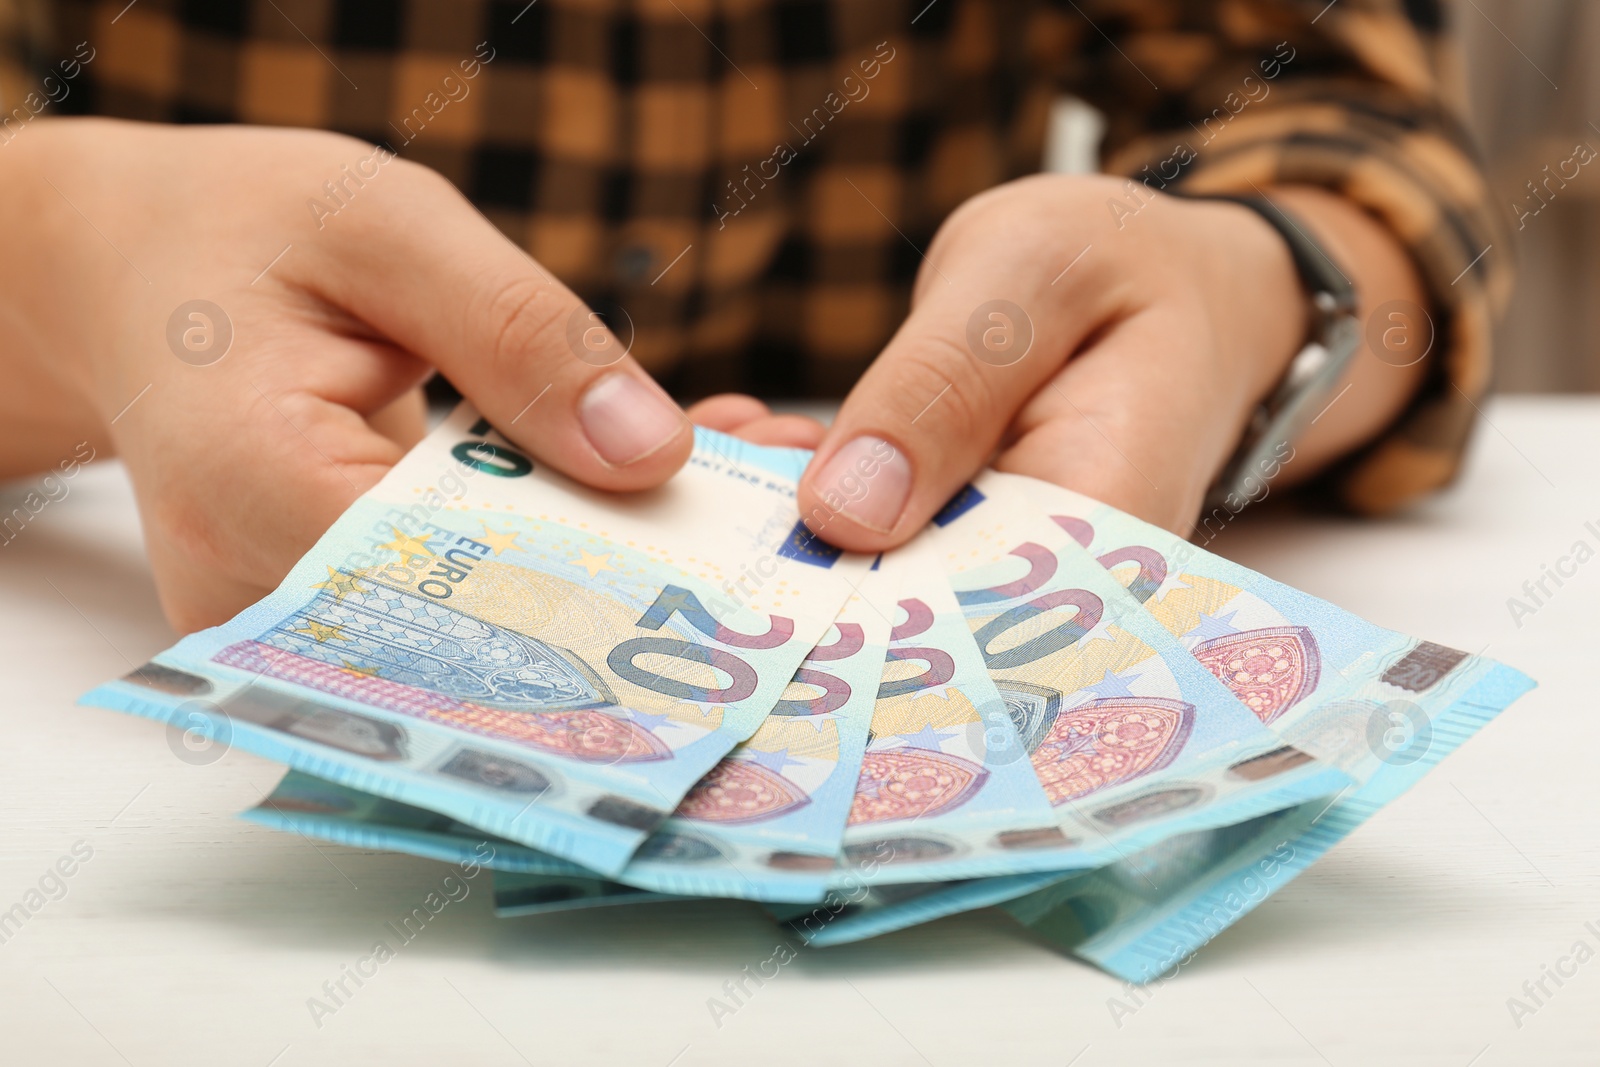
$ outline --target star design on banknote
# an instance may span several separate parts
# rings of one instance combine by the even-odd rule
[[[404,560],[408,561],[414,558],[428,558],[436,555],[428,544],[429,538],[406,534],[397,527],[391,527],[395,538],[392,542],[379,546],[380,549],[394,551]]]
[[[768,770],[781,775],[788,765],[803,765],[803,760],[793,758],[788,755],[788,747],[780,750],[770,751],[747,749],[746,754],[750,761],[758,764]]]
[[[379,676],[379,668],[375,666],[362,666],[347,660],[342,660],[341,671],[358,677],[375,678]]]
[[[1117,635],[1112,632],[1112,621],[1108,619],[1101,619],[1082,639],[1082,643],[1086,645],[1090,642],[1097,641],[1110,641],[1114,643],[1117,639]]]
[[[307,634],[320,644],[334,639],[341,640],[346,640],[342,627],[338,625],[322,623],[314,619],[307,619],[304,626],[295,628],[292,632]]]
[[[930,724],[926,724],[917,731],[897,734],[911,747],[938,751],[942,751],[942,742],[951,736],[951,732],[939,730]]]
[[[1183,581],[1180,572],[1173,571],[1168,573],[1153,594],[1153,599],[1159,603],[1170,593],[1178,590],[1193,588],[1192,584]]]
[[[1101,699],[1121,698],[1130,697],[1134,695],[1123,676],[1107,669],[1098,683],[1084,687],[1086,691],[1093,692]]]
[[[569,565],[582,567],[587,571],[590,578],[595,578],[601,571],[614,571],[618,569],[610,565],[611,554],[596,555],[580,548],[580,554],[578,558],[567,561]]]
[[[1221,615],[1211,615],[1204,612],[1200,613],[1199,620],[1196,626],[1185,634],[1185,638],[1194,638],[1203,641],[1238,633],[1239,629],[1229,624],[1238,613],[1234,611]]]
[[[675,727],[681,725],[667,714],[656,714],[640,711],[636,709],[628,709],[631,722],[652,733],[662,726]]]
[[[496,556],[509,549],[520,548],[517,542],[518,534],[514,531],[501,532],[491,531],[485,524],[483,534],[476,539],[481,543],[490,547]]]
[[[362,593],[367,592],[360,585],[357,576],[338,570],[332,566],[327,566],[328,577],[325,581],[313,584],[312,588],[326,590],[334,593],[336,599],[341,599],[349,593]]]

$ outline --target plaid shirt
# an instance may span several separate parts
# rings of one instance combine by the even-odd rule
[[[637,358],[680,396],[733,388],[769,396],[838,396],[850,386],[904,317],[920,255],[943,218],[978,191],[1039,169],[1051,99],[1070,92],[1105,112],[1104,169],[1195,192],[1243,192],[1289,182],[1331,187],[1390,226],[1427,279],[1437,313],[1436,375],[1389,434],[1343,464],[1331,481],[1342,500],[1361,510],[1380,511],[1451,480],[1489,379],[1491,319],[1510,288],[1499,225],[1461,128],[1440,100],[1437,0],[537,0],[0,0],[0,102],[9,114],[54,71],[54,111],[166,122],[233,122],[326,128],[384,144],[445,174],[505,233],[598,309],[612,309]]]

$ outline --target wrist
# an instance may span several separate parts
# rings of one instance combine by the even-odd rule
[[[1375,309],[1398,302],[1413,309],[1416,316],[1431,323],[1427,290],[1408,252],[1389,228],[1350,199],[1320,188],[1300,186],[1274,187],[1266,191],[1318,243],[1354,286],[1358,299],[1354,313],[1359,324],[1367,324]],[[1421,357],[1412,362],[1381,357],[1363,341],[1329,395],[1329,403],[1294,443],[1297,462],[1283,474],[1285,485],[1306,480],[1340,458],[1370,443],[1396,421],[1431,371],[1431,358]],[[1423,323],[1413,322],[1408,325],[1420,331]]]
[[[1305,300],[1308,323],[1306,343],[1298,350],[1272,393],[1254,408],[1246,433],[1211,491],[1214,498],[1222,502],[1242,495],[1251,498],[1265,479],[1274,476],[1286,459],[1294,456],[1294,445],[1338,397],[1332,390],[1343,381],[1362,338],[1356,314],[1359,294],[1352,280],[1321,244],[1311,237],[1293,215],[1267,196],[1229,198],[1265,221],[1289,250]]]
[[[107,422],[94,395],[94,373],[88,365],[92,331],[112,317],[99,281],[101,272],[89,265],[84,238],[105,242],[64,197],[58,186],[73,170],[73,162],[64,153],[79,124],[71,120],[39,120],[5,149],[6,161],[0,176],[0,228],[7,238],[0,245],[0,367],[8,386],[0,392],[0,474],[19,475],[53,466],[60,456],[86,440],[100,455],[109,451]]]
[[[0,289],[12,330],[22,342],[14,351],[49,388],[52,402],[76,433],[94,432],[109,438],[112,424],[141,390],[173,371],[162,332],[167,314],[186,291],[173,288],[171,281],[187,270],[189,218],[159,211],[150,194],[157,190],[175,200],[170,161],[180,155],[171,128],[117,120],[72,118],[38,121],[9,148],[5,198],[0,207],[0,231],[15,237],[0,254]]]
[[[1240,388],[1232,395],[1243,400],[1241,431],[1285,379],[1294,357],[1322,331],[1323,318],[1314,311],[1306,277],[1331,272],[1340,289],[1354,288],[1355,299],[1347,314],[1359,327],[1379,304],[1410,307],[1416,319],[1428,320],[1422,283],[1408,254],[1390,230],[1349,199],[1315,187],[1274,187],[1266,192],[1273,205],[1288,215],[1287,236],[1254,209],[1225,200],[1194,199],[1188,202],[1215,226],[1221,219],[1228,231],[1208,239],[1228,246],[1226,261],[1237,274],[1203,263],[1201,274],[1225,369],[1239,376]],[[1375,438],[1399,416],[1428,373],[1422,357],[1413,362],[1379,359],[1358,340],[1354,352],[1302,404],[1326,396],[1326,404],[1298,423],[1290,441],[1297,461],[1281,480],[1286,484],[1302,481]],[[1317,249],[1306,253],[1305,271],[1298,268],[1290,244],[1301,244],[1302,237]]]
[[[1238,377],[1241,426],[1281,382],[1293,359],[1309,338],[1312,320],[1310,300],[1286,239],[1254,209],[1228,200],[1195,200],[1188,203],[1210,215],[1206,239],[1223,253],[1223,263],[1202,263],[1209,299],[1217,310],[1215,320],[1223,358]]]

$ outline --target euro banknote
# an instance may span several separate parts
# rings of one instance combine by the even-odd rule
[[[402,852],[457,865],[470,862],[498,871],[565,876],[588,875],[587,869],[573,862],[479,830],[444,814],[358,790],[291,769],[258,805],[241,813],[241,817],[257,824],[358,849]]]
[[[867,574],[841,610],[826,640],[812,650],[760,728],[712,769],[643,844],[617,878],[620,884],[661,894],[722,896],[767,901],[810,901],[822,897],[834,867],[857,788],[888,643],[887,574],[880,570]]]
[[[992,683],[925,534],[912,543],[883,557],[880,566],[896,592],[881,608],[895,616],[871,718],[871,732],[851,806],[836,881],[843,884],[967,877],[1026,869],[1038,847],[1064,841],[1045,795],[1029,766],[1004,702]]]
[[[697,893],[772,901],[816,902],[829,884],[838,892],[855,892],[859,885],[1087,868],[1113,861],[1139,842],[1327,794],[1346,782],[1342,775],[1300,760],[1276,761],[1280,782],[1235,771],[1264,747],[1244,751],[1234,736],[1206,782],[1192,776],[1186,789],[1203,791],[1208,804],[1112,804],[1095,816],[1069,808],[1053,809],[1039,779],[1055,762],[1033,763],[1016,730],[1028,719],[996,689],[930,543],[926,540],[885,557],[842,612],[834,639],[809,659],[827,662],[846,650],[827,685],[804,667],[794,680],[846,701],[837,724],[845,743],[828,790],[807,798],[798,785],[765,766],[741,767],[744,750],[776,750],[762,738],[796,730],[809,741],[831,726],[807,723],[829,700],[779,705],[758,734],[723,761],[643,845],[612,884],[671,894]],[[1227,706],[1229,697],[1168,638],[1167,691],[1177,692],[1170,672],[1188,673],[1192,699]],[[1154,628],[1098,566],[1067,556],[1083,581],[1097,583],[1110,608]],[[543,891],[553,893],[564,878],[574,899],[597,901],[606,894],[595,873],[549,867]],[[374,828],[351,825],[331,835],[339,822],[359,824],[363,816],[353,813],[299,821],[302,832],[345,840],[373,841]],[[1081,690],[1060,671],[1035,675],[1068,687],[1067,703],[1093,702],[1093,687]],[[850,916],[824,932],[824,941],[858,936]],[[863,761],[864,723],[849,720],[864,709],[872,715],[872,745]],[[1236,728],[1265,735],[1253,717],[1234,707]],[[733,789],[707,816],[701,791]],[[898,620],[887,656],[882,643],[890,616]],[[1150,660],[1156,653],[1143,644],[1132,658]],[[841,849],[839,837],[847,810],[851,822]],[[995,598],[968,595],[977,605]]]
[[[1317,706],[1348,683],[1360,661],[1391,657],[1415,641],[1200,548],[1170,532],[1064,488],[1043,485],[1036,495],[1049,516],[1128,589],[1129,593],[1207,669],[1232,690],[1266,726],[1273,725],[1298,708]]]
[[[1003,906],[1043,938],[1131,982],[1145,983],[1175,976],[1209,940],[1270,898],[1384,806],[1398,798],[1444,758],[1534,685],[1531,679],[1506,665],[1418,641],[1413,647],[1384,662],[1376,676],[1317,715],[1322,743],[1343,753],[1357,785],[1326,800],[1307,803],[1234,826],[1174,838],[1116,864],[1015,897]],[[1399,702],[1407,709],[1402,723],[1392,723],[1381,709]],[[1386,723],[1379,738],[1372,723]]]
[[[600,901],[609,885],[631,897],[697,894],[777,901],[809,901],[821,898],[833,869],[856,786],[885,655],[889,623],[870,599],[882,576],[870,573],[844,606],[826,641],[813,649],[762,726],[713,768],[640,846],[614,883],[571,861],[492,836],[494,856],[484,861],[476,846],[486,835],[453,818],[291,771],[259,806],[243,814],[251,821],[350,846],[403,851],[452,862],[475,855],[483,865],[502,872],[553,876],[542,891],[551,898]],[[524,898],[533,892],[520,882]]]
[[[1266,727],[1277,747],[1258,764],[1264,768],[1292,753],[1313,757],[1348,774],[1348,782],[1325,798],[1296,798],[1292,790],[1277,794],[1258,813],[1182,829],[1147,849],[1129,851],[1090,876],[1026,875],[922,887],[893,894],[862,894],[814,937],[819,945],[855,940],[978,907],[1002,903],[1061,944],[1126,977],[1144,981],[1259,904],[1533,685],[1530,679],[1502,665],[1385,629],[1197,547],[1175,535],[1063,488],[988,472],[977,484],[996,496],[1026,493],[1041,512],[1124,585],[1131,596]]]
[[[1250,709],[1151,617],[1040,505],[1048,488],[1035,480],[990,471],[983,474],[935,518],[942,565],[971,626],[973,639],[1021,732],[1032,765],[1058,812],[1078,822],[1088,806],[1129,805],[1122,822],[1136,824],[1148,810],[1187,811],[1218,803],[1264,779],[1284,780],[1325,772],[1302,752],[1288,752]],[[1220,769],[1237,768],[1223,789],[1172,790],[1172,783]],[[1164,792],[1152,795],[1146,783],[1159,774]],[[1101,814],[1092,825],[1119,825],[1119,819]]]
[[[614,875],[692,787],[738,744],[755,734],[868,566],[815,539],[798,520],[790,454],[761,458],[761,449],[709,432],[698,433],[692,461],[668,485],[647,493],[611,495],[591,491],[532,461],[464,404],[345,513],[268,597],[222,626],[189,636],[142,668],[85,696],[85,702],[140,714],[204,733],[228,732],[231,744],[349,787],[445,814],[467,825]]]
[[[1022,784],[1029,770],[1049,809],[1029,812],[1039,825],[1018,834],[1015,814],[1008,834],[982,839],[1000,846],[987,862],[979,862],[977,841],[946,838],[937,821],[925,819],[877,847],[886,862],[869,884],[1087,868],[1108,862],[1138,844],[1185,829],[1242,819],[1305,796],[1322,796],[1347,782],[1341,773],[1300,753],[1289,753],[1220,683],[1200,666],[1061,530],[1046,521],[1030,502],[1029,481],[988,474],[957,496],[937,517],[925,545],[933,558],[920,569],[940,573],[966,625],[935,644],[957,663],[988,677],[992,702],[958,731],[947,728],[945,745],[979,735],[996,747],[988,759]],[[827,937],[844,938],[849,922],[834,922]]]
[[[971,488],[940,516],[942,542],[927,540],[885,557],[863,618],[895,612],[898,624],[873,716],[873,742],[855,785],[850,824],[832,885],[851,892],[857,885],[1083,869],[1114,861],[1146,842],[1201,827],[1233,822],[1330,793],[1348,783],[1344,775],[1280,747],[1259,721],[1167,635],[1060,529],[1032,514],[1024,499],[1025,484],[1000,478],[986,494]],[[776,887],[758,852],[741,865],[727,842],[710,841],[691,802],[647,841],[616,882],[655,891],[740,896],[772,901],[818,899],[821,882],[793,872]],[[818,933],[822,943],[852,939],[962,904],[959,887],[918,903],[894,893],[904,920],[858,908]],[[1177,763],[1187,776],[1153,791],[1142,791],[1142,778],[1174,761],[1160,746],[1184,749]],[[601,896],[581,873],[548,871],[576,880],[585,900]],[[952,594],[946,576],[961,573],[974,588]],[[1179,711],[1177,745],[1159,715]],[[1084,608],[1096,617],[1070,640],[1060,636],[1084,621]],[[891,579],[905,595],[886,598],[881,589]],[[1107,803],[1086,807],[1079,802],[1104,793]],[[971,522],[982,522],[983,537],[968,537]]]
[[[1142,877],[1128,894],[1125,872],[1114,866],[1071,892],[1092,896],[1118,884],[1116,937],[1084,940],[1083,954],[1127,974],[1164,960],[1151,946],[1184,956],[1216,932],[1220,916],[1232,921],[1257,905],[1413,783],[1534,684],[1522,674],[1492,661],[1386,629],[1198,547],[1165,530],[1053,485],[1043,490],[1042,501],[1089,553],[1121,579],[1147,610],[1286,742],[1346,771],[1353,783],[1325,803],[1309,804],[1261,822],[1259,833],[1217,832],[1170,843],[1136,862],[1138,866],[1182,864],[1184,876]],[[1086,911],[1081,905],[1047,920],[1048,910],[1037,901],[1017,903],[1016,910],[1062,938],[1062,916]],[[1152,883],[1188,889],[1152,895]],[[1157,913],[1170,922],[1158,933]]]
[[[692,898],[650,891],[624,883],[598,878],[553,877],[534,873],[517,873],[497,869],[493,876],[493,897],[495,914],[504,919],[598,907],[668,902]]]
[[[494,868],[497,912],[508,917],[707,896],[759,900],[815,947],[854,940],[998,903],[1050,942],[1123,976],[1144,980],[1172,968],[1402,791],[1532,683],[1502,665],[1380,628],[1087,498],[1030,479],[984,471],[908,544],[874,559],[841,552],[811,534],[796,511],[797,486],[811,456],[698,430],[690,463],[661,489],[623,496],[592,492],[537,464],[464,405],[344,514],[271,595],[222,626],[192,636],[83,700],[209,735],[288,765],[286,777],[246,818],[307,837]]]
[[[1055,813],[1057,834],[1035,837],[1028,860],[981,873],[1007,875],[1080,870],[1105,865],[1164,837],[1234,823],[1334,792],[1350,783],[1342,771],[1280,741],[1257,716],[1146,612],[1081,546],[1068,529],[1039,508],[1041,486],[1031,480],[988,471],[936,515],[932,541],[971,629],[973,642],[1023,744],[1017,759],[1031,765]],[[856,940],[1013,896],[1049,883],[1049,878],[1023,877],[858,897],[808,934],[819,945]],[[900,881],[948,882],[938,876]]]

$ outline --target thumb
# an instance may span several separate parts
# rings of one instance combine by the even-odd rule
[[[621,341],[604,320],[506,238],[443,178],[424,168],[393,159],[352,205],[367,210],[343,213],[351,224],[317,244],[302,281],[448,376],[501,433],[534,456],[582,482],[602,489],[633,490],[658,485],[684,464],[692,448],[692,425],[678,406],[626,352],[632,325],[624,323]]]
[[[1015,416],[1058,369],[1102,313],[1086,299],[1067,300],[1015,265],[995,264],[979,255],[946,260],[951,289],[922,299],[849,395],[806,472],[799,491],[800,513],[813,533],[844,549],[879,552],[909,540],[994,454]],[[1013,293],[1021,303],[992,296],[995,290]]]

